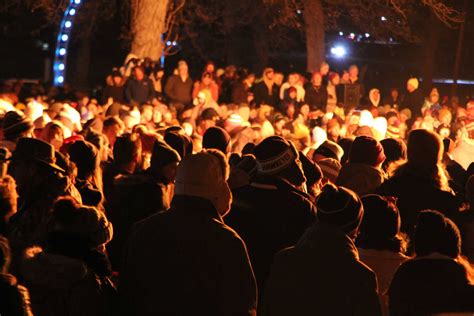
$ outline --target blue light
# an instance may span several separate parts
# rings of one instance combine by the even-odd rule
[[[59,83],[63,83],[64,81],[64,77],[63,76],[59,76],[57,79],[57,80]]]
[[[66,28],[70,28],[72,25],[73,24],[69,21],[66,21],[64,25]]]
[[[171,44],[171,41],[167,41],[166,44],[168,46],[172,45]]]
[[[66,54],[66,49],[65,48],[61,48],[59,51],[59,54],[62,56]]]
[[[69,10],[69,14],[70,16],[74,16],[76,12],[76,11],[74,8]]]
[[[65,65],[62,63],[61,62],[58,66],[58,70],[63,71],[65,69]]]
[[[68,39],[68,35],[67,34],[63,34],[61,37],[62,42],[63,41],[67,41]]]

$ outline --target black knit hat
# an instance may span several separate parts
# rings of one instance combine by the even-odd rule
[[[307,158],[301,151],[299,156],[302,164],[304,174],[307,180],[307,184],[308,186],[312,186],[323,178],[323,174],[320,167],[315,163],[308,158]]]
[[[364,212],[363,206],[361,201],[357,194],[346,188],[337,186],[330,184],[326,184],[322,190],[316,201],[317,215],[318,220],[339,228],[348,234],[358,228],[362,220]]]
[[[182,158],[188,154],[192,154],[193,148],[192,140],[187,136],[174,131],[172,132],[166,132],[164,136],[164,141],[172,148],[177,151],[180,157]]]
[[[264,140],[254,148],[253,152],[256,158],[259,172],[263,174],[275,174],[291,166],[298,158],[298,153],[292,143],[279,136],[271,136]]]
[[[217,149],[221,151],[226,155],[229,150],[229,145],[231,139],[229,135],[225,130],[220,127],[211,127],[206,130],[203,136],[203,142],[202,144],[204,149]]]
[[[3,121],[3,132],[6,139],[12,140],[18,138],[22,133],[34,128],[33,127],[33,123],[27,116],[21,115],[15,111],[10,111],[5,114]]]
[[[151,168],[160,168],[165,166],[170,163],[177,162],[181,160],[179,153],[167,144],[161,141],[156,141],[153,147],[153,151],[151,159]]]

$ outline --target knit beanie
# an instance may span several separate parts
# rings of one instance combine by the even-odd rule
[[[327,158],[318,161],[317,164],[320,168],[323,174],[324,178],[329,180],[331,183],[335,183],[340,171],[342,167],[340,162],[338,160],[331,158]]]
[[[332,184],[327,184],[323,187],[322,191],[316,200],[317,216],[318,220],[339,228],[345,232],[346,234],[351,232],[358,228],[363,218],[364,211],[362,203],[359,197],[352,191],[343,187],[338,187]]]
[[[177,151],[181,158],[187,155],[192,153],[192,141],[185,135],[175,132],[167,132],[164,137],[165,142],[172,148]]]
[[[86,242],[88,247],[95,248],[101,245],[105,244],[111,240],[113,235],[113,229],[112,225],[107,219],[104,213],[99,211],[93,207],[89,207],[79,204],[71,197],[65,197],[59,199],[54,205],[53,209],[52,224],[50,230],[52,232],[61,232],[77,234]]]
[[[432,167],[436,166],[438,162],[442,159],[443,148],[441,139],[436,133],[423,129],[417,129],[411,131],[408,138],[407,151],[408,161],[410,164],[422,166],[427,167]]]
[[[285,169],[290,167],[298,158],[298,153],[292,143],[279,136],[271,136],[262,141],[260,144],[255,147],[253,151],[257,161],[257,168],[261,174],[274,175]]]
[[[165,166],[168,164],[175,162],[180,162],[181,159],[179,153],[167,144],[161,141],[156,140],[154,145],[150,164],[152,168],[160,168]]]
[[[349,154],[349,162],[354,163],[360,163],[369,165],[375,167],[382,163],[386,158],[383,149],[382,145],[375,139],[371,137],[367,136],[358,136],[354,141],[351,147],[351,150]]]
[[[33,128],[33,124],[31,120],[26,116],[22,115],[15,111],[10,111],[5,114],[3,121],[3,131],[5,139],[9,140],[13,140],[19,137],[23,133]]]
[[[211,127],[206,130],[203,136],[203,148],[208,149],[212,148],[217,149],[221,151],[225,154],[230,150],[229,146],[231,138],[227,132],[223,128],[219,127]]]
[[[308,187],[313,185],[319,181],[323,178],[323,175],[321,170],[319,166],[308,158],[301,152],[300,151],[299,155],[305,177],[306,177],[307,181],[306,183]]]
[[[341,161],[341,159],[344,153],[344,151],[341,146],[334,142],[329,140],[327,140],[320,145],[315,151],[313,155],[318,154],[327,158],[332,158]]]

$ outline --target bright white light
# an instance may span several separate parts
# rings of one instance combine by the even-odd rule
[[[343,58],[347,53],[346,49],[342,46],[336,46],[331,48],[331,54],[332,54],[337,58]]]
[[[387,21],[386,17],[384,16],[382,16],[381,19],[381,21]]]
[[[80,4],[81,2],[81,0],[74,0],[75,5],[76,4]]]
[[[365,33],[365,37],[368,38],[370,37],[370,34],[369,33]]]
[[[61,71],[63,71],[65,69],[65,65],[62,63],[58,65],[58,69]]]
[[[77,11],[73,8],[74,9],[70,9],[69,14],[70,16],[74,16],[76,12]]]
[[[67,34],[63,34],[61,37],[62,42],[63,41],[67,41],[68,39],[68,35]]]
[[[174,40],[172,43],[173,46],[176,46],[177,44],[176,40],[175,42]]]
[[[66,49],[65,48],[61,48],[59,51],[59,53],[61,56],[65,55],[66,51]]]
[[[171,41],[167,41],[166,44],[168,46],[170,46],[172,44]]]
[[[70,21],[66,21],[65,23],[65,27],[68,28],[69,28],[73,25],[72,24]]]
[[[355,37],[355,34],[354,33],[350,33],[349,37],[352,39],[356,38]]]
[[[302,14],[302,11],[301,10],[297,10],[297,14]]]
[[[343,36],[344,34],[341,30],[339,33],[340,36]]]
[[[64,77],[63,76],[59,76],[57,79],[57,82],[62,83],[64,82]]]

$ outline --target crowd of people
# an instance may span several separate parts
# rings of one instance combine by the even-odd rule
[[[441,97],[436,87],[425,97],[417,78],[408,79],[405,92],[394,87],[384,99],[379,88],[366,89],[355,64],[341,74],[332,71],[326,62],[313,74],[282,73],[266,67],[260,77],[246,69],[229,66],[219,70],[209,61],[198,80],[191,79],[187,63],[183,60],[165,81],[165,70],[149,60],[129,55],[124,64],[108,74],[103,90],[90,92],[75,90],[68,84],[60,88],[4,82],[0,95],[0,315],[257,315],[405,315],[427,315],[432,313],[474,311],[474,155],[474,103]]]

